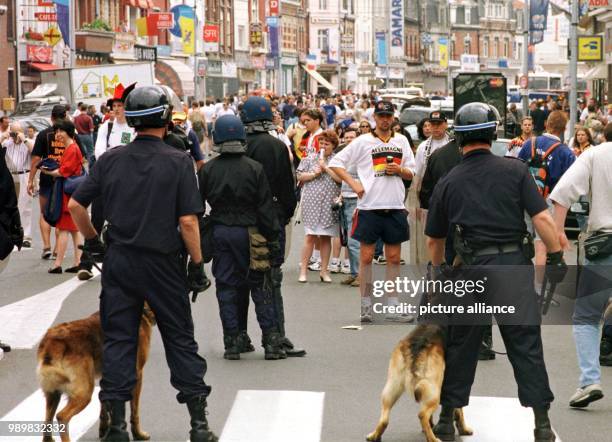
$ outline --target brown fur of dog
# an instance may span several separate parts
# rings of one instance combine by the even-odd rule
[[[60,401],[62,393],[68,395],[68,403],[57,415],[58,424],[65,424],[66,432],[60,433],[62,442],[69,442],[69,421],[86,407],[91,401],[96,379],[100,379],[102,366],[102,353],[103,335],[98,311],[87,318],[60,324],[49,329],[39,345],[37,354],[38,362],[37,372],[40,385],[46,399],[46,423],[52,423]],[[131,412],[131,429],[134,440],[147,440],[151,437],[140,428],[139,407],[143,368],[148,358],[152,327],[156,322],[152,311],[145,305],[140,325],[136,369],[137,367],[137,381],[130,404]],[[109,414],[101,404],[99,434],[101,438],[108,429],[110,418]],[[50,442],[54,440],[51,432],[44,434],[43,441]]]
[[[400,341],[393,351],[389,364],[387,380],[381,396],[382,407],[380,419],[374,431],[367,436],[367,440],[371,442],[379,442],[388,425],[390,411],[403,392],[410,392],[421,406],[418,416],[427,442],[439,442],[433,432],[433,414],[439,405],[445,366],[444,351],[444,331],[439,325],[418,325],[411,333]],[[462,409],[456,409],[454,418],[460,435],[472,435],[472,430],[466,426]]]

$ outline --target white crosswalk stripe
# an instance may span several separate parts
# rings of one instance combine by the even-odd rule
[[[45,400],[43,392],[39,389],[24,400],[7,414],[0,419],[0,421],[43,421],[45,416]],[[70,437],[72,441],[76,441],[85,434],[98,421],[100,412],[100,404],[98,399],[99,387],[96,387],[92,396],[92,400],[85,409],[78,414],[70,421],[69,428]],[[28,442],[33,441],[40,442],[42,435],[35,435],[37,436],[10,437],[10,442]],[[58,413],[66,405],[67,401],[65,395],[62,399],[58,408]]]
[[[41,293],[4,306],[0,308],[0,340],[9,344],[13,349],[29,349],[37,345],[44,334],[53,323],[60,310],[65,299],[76,289],[88,281],[81,281],[74,277]],[[99,275],[98,271],[93,269],[94,276]]]
[[[533,442],[534,419],[532,409],[523,407],[517,398],[487,397],[471,396],[468,406],[464,408],[464,412],[466,423],[475,433],[471,436],[459,437],[462,442]],[[558,434],[555,442],[562,442]]]
[[[297,442],[320,442],[325,392],[291,391],[239,390],[220,438],[220,442],[284,442],[288,441]]]

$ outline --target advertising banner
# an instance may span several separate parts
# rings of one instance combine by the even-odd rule
[[[266,17],[266,23],[268,27],[269,45],[269,54],[268,54],[270,58],[275,58],[279,56],[279,21],[278,17]]]
[[[549,0],[530,0],[530,25],[529,30],[530,44],[534,45],[542,42],[544,37],[544,32],[547,26],[547,18],[548,14]]]
[[[445,37],[441,37],[438,39],[439,59],[439,63],[442,68],[448,68],[448,63],[449,59],[448,54],[448,39]]]
[[[207,52],[219,52],[219,26],[215,24],[208,24],[203,27],[204,51]]]
[[[327,30],[328,34],[328,46],[329,50],[328,55],[328,63],[332,64],[336,64],[340,62],[339,42],[340,38],[339,35],[339,30],[336,28],[331,28]]]
[[[404,56],[404,0],[388,0],[390,3],[390,20],[389,27],[391,35],[390,40],[390,58],[400,58]]]
[[[386,36],[384,32],[376,32],[376,36],[375,34],[377,45],[377,65],[388,65],[387,53],[386,40]]]

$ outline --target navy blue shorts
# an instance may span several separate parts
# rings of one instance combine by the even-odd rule
[[[386,244],[398,244],[409,240],[409,228],[407,216],[407,211],[403,209],[386,209],[382,210],[356,210],[353,216],[353,225],[351,237],[363,243],[372,244],[376,243],[379,238]]]

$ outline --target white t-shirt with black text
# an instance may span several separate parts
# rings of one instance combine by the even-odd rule
[[[416,165],[414,156],[406,137],[397,133],[386,141],[371,134],[364,134],[355,139],[346,147],[331,159],[329,167],[337,167],[347,170],[355,165],[358,177],[365,191],[363,197],[358,200],[357,208],[361,210],[396,209],[404,209],[405,187],[403,180],[397,175],[385,175],[387,157],[392,157],[393,161],[401,166],[410,170],[414,174]]]

